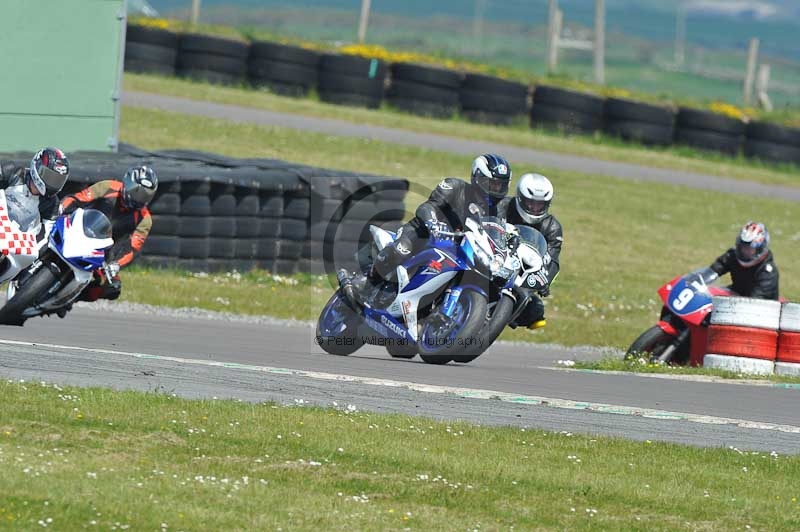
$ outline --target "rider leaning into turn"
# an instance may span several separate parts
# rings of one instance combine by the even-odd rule
[[[33,157],[28,167],[19,167],[10,163],[0,164],[0,189],[9,190],[14,189],[16,201],[7,203],[9,210],[24,209],[30,205],[29,209],[38,208],[39,219],[43,222],[39,238],[49,233],[50,228],[59,214],[59,203],[58,194],[63,188],[69,177],[69,162],[65,154],[60,149],[49,147],[40,150]]]
[[[779,299],[779,273],[769,246],[769,234],[764,224],[748,221],[741,229],[735,241],[735,245],[718,257],[710,267],[719,276],[730,273],[732,282],[729,288],[741,296],[775,300]]]
[[[547,297],[550,293],[550,285],[555,279],[559,271],[559,258],[563,240],[562,224],[548,211],[554,196],[554,188],[549,179],[542,175],[533,173],[528,173],[521,176],[516,189],[516,197],[504,198],[499,207],[499,216],[514,225],[526,225],[540,232],[547,242],[549,259],[547,266],[547,279],[542,279],[536,292],[542,297]],[[517,318],[509,326],[513,328],[520,325],[533,329],[545,326],[544,305],[541,299],[534,294],[531,294],[531,301]]]
[[[79,300],[94,301],[101,298],[114,300],[118,298],[121,292],[120,269],[130,264],[150,233],[152,221],[148,205],[155,195],[158,185],[156,173],[150,166],[138,165],[128,169],[122,180],[106,180],[100,181],[73,195],[65,197],[61,204],[62,212],[67,215],[79,207],[99,210],[108,217],[112,225],[113,246],[106,251],[106,261],[104,267],[95,272],[93,280],[81,293]],[[108,273],[110,280],[105,279]]]
[[[473,159],[470,183],[458,178],[447,178],[441,181],[431,193],[428,200],[422,203],[416,210],[415,217],[398,229],[395,241],[380,252],[375,258],[371,269],[367,275],[351,281],[348,272],[340,270],[339,275],[345,294],[352,300],[359,301],[366,282],[376,285],[386,279],[390,279],[397,265],[415,252],[428,240],[430,232],[442,229],[455,230],[462,230],[470,212],[470,206],[474,205],[479,209],[482,216],[497,216],[499,203],[507,194],[512,175],[510,165],[504,157],[494,154],[484,154]]]

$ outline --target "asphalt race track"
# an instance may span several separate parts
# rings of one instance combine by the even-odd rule
[[[284,404],[351,405],[360,410],[401,413],[437,418],[647,440],[793,454],[800,453],[800,386],[731,383],[714,380],[683,380],[622,374],[605,374],[564,369],[559,360],[597,358],[599,349],[500,343],[471,364],[438,366],[389,357],[382,348],[368,346],[348,357],[327,355],[315,344],[313,324],[265,318],[226,317],[201,311],[175,311],[120,303],[78,307],[65,318],[33,318],[23,327],[0,326],[0,377],[85,386],[102,386],[174,394],[190,398],[236,398],[251,402],[273,401]]]

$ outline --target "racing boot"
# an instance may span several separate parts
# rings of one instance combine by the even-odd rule
[[[73,308],[73,304],[71,303],[61,308],[56,311],[56,314],[59,318],[64,319],[67,314]]]

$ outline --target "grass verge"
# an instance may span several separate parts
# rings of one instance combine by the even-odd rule
[[[322,103],[315,98],[295,99],[245,87],[228,88],[181,79],[138,74],[124,73],[124,89],[130,90],[316,117],[339,119],[361,124],[369,124],[418,132],[481,140],[489,144],[504,144],[606,160],[755,181],[768,184],[779,184],[789,186],[800,186],[797,167],[762,164],[742,157],[732,158],[710,152],[702,152],[685,147],[675,147],[656,149],[628,143],[600,134],[593,136],[567,136],[558,133],[530,129],[524,120],[514,127],[499,127],[472,123],[462,119],[443,120],[420,117],[393,110],[385,105],[378,111]]]
[[[614,357],[605,357],[597,361],[575,361],[573,367],[577,369],[612,372],[641,373],[673,375],[684,375],[689,374],[740,380],[745,379],[757,382],[773,382],[786,384],[790,388],[800,388],[800,377],[781,375],[746,375],[714,368],[670,366],[650,362],[644,358],[626,360]]]
[[[165,394],[67,388],[41,383],[4,382],[0,381],[4,407],[0,414],[0,528],[18,529],[207,530],[683,530],[797,530],[800,525],[800,494],[796,480],[800,474],[800,457],[726,449],[710,449],[512,428],[489,428],[460,423],[443,423],[403,416],[365,413],[350,405],[316,408],[215,400],[189,401]]]

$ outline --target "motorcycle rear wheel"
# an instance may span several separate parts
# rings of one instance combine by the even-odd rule
[[[349,305],[341,290],[337,290],[323,308],[317,323],[315,341],[323,350],[330,354],[345,356],[353,353],[363,346],[363,341],[359,334],[359,326],[361,318]]]
[[[13,325],[23,325],[26,319],[22,315],[23,311],[28,308],[35,305],[40,297],[47,293],[48,289],[57,281],[56,275],[46,267],[41,267],[21,286],[17,288],[12,298],[7,301],[0,309],[0,324]]]
[[[667,333],[659,326],[655,325],[644,332],[632,343],[625,355],[625,359],[628,360],[646,356],[649,362],[655,362],[668,346],[672,344],[677,339]],[[678,346],[671,359],[679,361],[688,355],[688,346]]]
[[[503,293],[501,298],[491,311],[491,315],[487,315],[486,319],[478,335],[478,339],[482,342],[463,354],[453,356],[453,361],[460,363],[468,363],[474,360],[482,354],[500,335],[509,321],[513,312],[515,303],[513,298]]]

